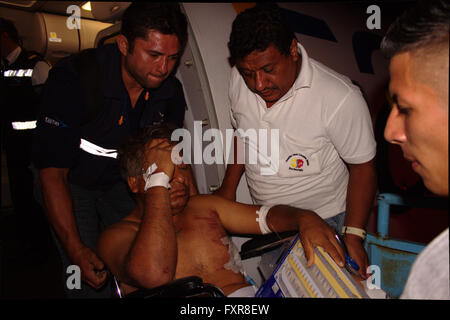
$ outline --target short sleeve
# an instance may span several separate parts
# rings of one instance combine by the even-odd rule
[[[237,99],[239,92],[238,82],[240,75],[236,67],[233,67],[230,75],[228,92],[230,105],[230,119],[232,127],[236,129],[237,127],[237,122],[233,112]]]
[[[48,77],[48,75],[50,68],[51,68],[49,64],[44,61],[38,61],[35,66],[33,70],[32,79],[31,77],[32,85],[34,86],[41,85],[45,83]]]
[[[237,122],[234,116],[234,114],[231,108],[230,107],[229,113],[230,111],[230,118],[231,124],[234,129],[237,129]]]
[[[233,67],[231,71],[229,82],[228,92],[229,100],[232,108],[236,102],[239,91],[238,77],[240,77],[240,75],[236,67]]]
[[[368,107],[362,95],[359,90],[352,89],[344,98],[326,125],[327,132],[332,142],[339,154],[345,162],[352,164],[356,164],[368,162],[375,157],[376,151],[376,144],[373,131],[373,126]]]

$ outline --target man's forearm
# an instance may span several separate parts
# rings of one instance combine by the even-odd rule
[[[267,225],[271,231],[276,232],[291,231],[299,229],[300,220],[299,218],[302,214],[306,214],[306,211],[293,207],[285,205],[278,205],[271,207],[266,217],[266,221]]]
[[[241,156],[246,151],[240,150],[243,146],[238,137],[235,136],[233,140],[234,153],[233,162],[228,164],[226,170],[224,178],[220,187],[214,194],[216,194],[230,200],[235,201],[236,199],[236,191],[242,175],[244,172],[245,166],[242,162]]]
[[[372,209],[377,187],[377,179],[374,164],[374,159],[368,162],[361,164],[349,164],[349,179],[347,193],[347,200],[346,213],[344,225],[346,226],[359,228],[365,230]],[[368,278],[367,269],[369,261],[363,245],[363,238],[358,235],[350,233],[346,233],[344,237],[344,241],[348,250],[348,253],[360,268],[358,272],[360,276],[364,279]]]
[[[67,178],[68,169],[52,168],[48,168],[40,170],[40,179],[46,211],[50,222],[63,246],[64,249],[72,263],[78,265],[81,269],[81,276],[82,280],[96,289],[99,289],[106,281],[106,272],[94,273],[95,269],[103,269],[104,265],[92,250],[83,244],[80,237],[73,212],[72,203],[72,198]]]
[[[377,188],[377,178],[373,159],[367,163],[355,165],[349,164],[349,179],[347,191],[347,201],[345,222],[344,225],[365,229],[372,209]]]
[[[72,199],[67,179],[68,169],[52,168],[46,168],[41,170],[40,171],[40,181],[44,203],[49,221],[69,256],[73,252],[82,247],[83,245],[80,239],[76,224],[75,218],[73,214]]]
[[[323,219],[318,216],[315,212],[308,210],[301,209],[293,207],[286,205],[276,205],[270,209],[267,215],[266,220],[268,227],[274,232],[292,231],[293,230],[307,229],[312,226],[314,226],[319,221],[325,223]]]
[[[126,271],[129,277],[137,284],[142,287],[151,288],[165,283],[173,279],[175,273],[177,261],[177,250],[176,237],[171,210],[168,191],[163,187],[152,187],[144,194],[144,211],[141,224],[137,235],[128,255],[126,263]]]

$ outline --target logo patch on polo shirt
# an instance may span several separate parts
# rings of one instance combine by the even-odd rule
[[[309,166],[309,161],[304,155],[300,154],[296,153],[298,154],[293,154],[289,156],[286,160],[286,162],[288,165],[288,169],[291,170],[299,171],[303,171],[305,166]]]
[[[45,116],[47,117],[44,117],[44,122],[53,126],[64,128],[68,127],[65,123],[59,120],[53,119],[49,117]]]
[[[158,110],[158,115],[155,117],[159,120],[155,121],[154,120],[152,124],[155,125],[161,125],[164,121],[164,113],[163,113],[159,111]]]

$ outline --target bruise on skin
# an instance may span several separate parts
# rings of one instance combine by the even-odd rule
[[[168,268],[167,266],[163,268],[163,273],[165,274],[169,274],[169,270],[170,272],[169,267]]]
[[[179,217],[184,221],[179,221],[183,226],[183,232],[179,234],[178,243],[179,243],[178,250],[178,255],[179,268],[177,268],[177,276],[185,276],[195,274],[214,279],[217,281],[216,277],[217,272],[227,272],[225,265],[230,264],[231,257],[230,254],[230,247],[228,242],[224,243],[223,239],[229,237],[222,225],[218,214],[214,209],[196,208],[191,208],[189,213]],[[191,255],[186,253],[191,251]]]
[[[203,234],[210,233],[210,237],[208,237],[208,240],[216,245],[223,247],[227,250],[227,260],[222,262],[215,261],[216,269],[218,271],[224,269],[233,271],[235,273],[239,273],[242,267],[239,255],[237,249],[232,242],[222,225],[218,213],[214,210],[205,210],[202,214],[194,218],[195,222],[205,221],[200,223],[196,224],[196,226],[201,228]],[[202,228],[202,225],[206,225],[207,226]]]
[[[223,246],[224,245],[220,239],[227,234],[221,224],[219,216],[215,210],[207,210],[204,215],[196,217],[195,218],[194,220],[203,221],[205,222],[208,229],[203,231],[209,231],[219,234],[215,237],[211,240],[216,243]]]

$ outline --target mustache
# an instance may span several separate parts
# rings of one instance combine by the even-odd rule
[[[263,92],[269,90],[276,90],[279,88],[277,87],[265,87],[265,88],[261,90],[256,90],[255,88],[254,92],[257,93]]]

